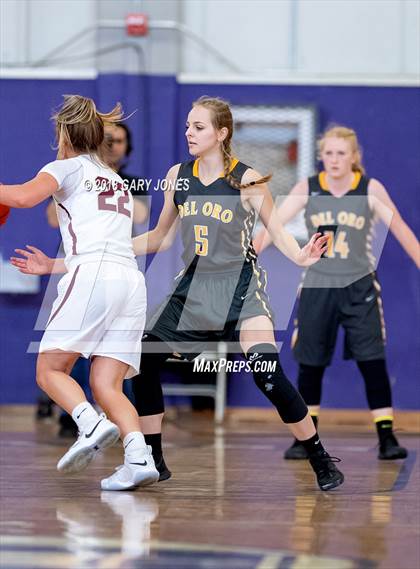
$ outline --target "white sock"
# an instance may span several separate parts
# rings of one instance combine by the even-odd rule
[[[72,417],[75,422],[80,430],[84,430],[88,428],[99,420],[99,416],[97,412],[94,408],[88,401],[84,401],[75,407],[72,412]]]
[[[137,431],[126,434],[123,441],[125,457],[134,458],[145,451],[147,447],[145,441],[143,434]]]

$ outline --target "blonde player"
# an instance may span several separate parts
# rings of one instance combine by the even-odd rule
[[[121,120],[122,113],[119,104],[108,114],[99,113],[91,99],[76,95],[64,96],[64,104],[54,116],[59,150],[57,160],[46,165],[31,181],[18,185],[0,187],[0,203],[15,208],[33,207],[51,195],[55,199],[66,257],[55,264],[54,272],[66,272],[58,284],[58,296],[54,303],[40,347],[37,363],[37,383],[55,402],[71,414],[79,429],[79,438],[58,463],[57,467],[60,472],[75,472],[84,469],[99,451],[114,444],[121,434],[125,451],[124,465],[100,483],[103,490],[123,490],[156,482],[159,477],[150,450],[145,443],[136,410],[122,392],[123,379],[138,374],[140,359],[140,339],[144,327],[146,308],[146,290],[143,276],[137,269],[131,241],[133,199],[129,192],[124,190],[122,179],[99,158],[104,138],[104,124]],[[79,355],[92,359],[90,383],[94,397],[106,414],[98,415],[80,387],[69,374]]]
[[[298,182],[278,209],[281,222],[286,223],[303,209],[309,236],[324,224],[336,224],[336,235],[331,234],[331,226],[325,225],[331,236],[326,258],[306,272],[299,299],[298,315],[293,347],[294,355],[299,364],[298,388],[309,408],[313,421],[317,426],[321,400],[323,375],[332,358],[340,325],[345,331],[344,359],[354,359],[364,379],[367,399],[379,440],[378,458],[382,460],[405,459],[408,451],[400,445],[393,431],[393,412],[391,386],[385,358],[385,333],[380,286],[377,280],[371,250],[372,235],[376,217],[384,222],[416,265],[420,268],[420,250],[417,238],[402,218],[384,186],[376,179],[367,177],[362,162],[362,155],[356,132],[344,126],[337,125],[327,129],[320,138],[318,148],[324,169],[319,174]],[[305,459],[309,455],[296,438],[292,445],[285,453],[285,459]],[[257,252],[261,252],[273,239],[263,230],[255,237],[254,244]]]

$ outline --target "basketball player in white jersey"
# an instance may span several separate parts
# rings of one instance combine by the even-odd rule
[[[150,450],[145,443],[136,410],[122,392],[123,379],[138,374],[140,359],[140,340],[144,326],[146,310],[146,292],[143,274],[138,271],[131,242],[133,203],[132,195],[123,189],[123,180],[100,160],[104,136],[104,126],[121,120],[122,113],[119,104],[108,114],[99,113],[92,99],[76,95],[64,96],[64,104],[54,116],[59,150],[57,160],[48,164],[31,180],[19,185],[0,185],[0,204],[18,208],[31,208],[52,195],[56,205],[66,258],[55,263],[54,272],[66,273],[59,282],[58,291],[40,346],[37,364],[37,383],[57,404],[71,414],[79,429],[79,438],[58,463],[57,467],[60,472],[77,472],[86,467],[98,451],[114,444],[122,436],[125,452],[124,465],[108,478],[101,481],[102,490],[125,490],[155,482],[159,478]],[[92,359],[90,383],[95,400],[106,413],[98,415],[80,387],[69,374],[79,356]]]

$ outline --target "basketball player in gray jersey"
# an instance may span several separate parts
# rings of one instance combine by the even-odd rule
[[[252,231],[257,213],[274,239],[276,246],[293,261],[302,266],[309,266],[317,262],[325,248],[327,239],[315,233],[307,245],[301,249],[294,238],[276,223],[272,198],[266,183],[270,177],[264,177],[232,156],[230,145],[233,129],[232,114],[227,103],[217,98],[203,97],[195,102],[188,116],[186,135],[190,152],[195,159],[171,168],[166,179],[173,188],[183,186],[183,190],[174,190],[165,192],[165,203],[156,228],[134,239],[134,249],[137,256],[166,249],[172,244],[177,224],[181,225],[185,268],[177,278],[171,295],[147,325],[140,374],[134,384],[138,410],[145,433],[147,420],[156,423],[155,437],[160,436],[160,422],[163,412],[163,398],[157,374],[162,363],[173,351],[191,359],[205,349],[209,341],[238,341],[252,370],[255,383],[276,408],[280,416],[306,449],[321,489],[329,490],[341,484],[344,478],[322,446],[305,404],[282,370],[273,332],[273,318],[265,288],[265,274],[259,265],[251,240]],[[265,363],[276,370],[272,373],[260,371],[268,368]],[[159,457],[153,454],[159,470]]]
[[[385,329],[379,283],[376,278],[371,247],[373,222],[376,216],[387,224],[404,249],[419,268],[420,261],[419,243],[411,230],[403,220],[384,187],[378,180],[366,178],[361,161],[361,153],[355,131],[337,125],[326,131],[319,141],[319,153],[325,169],[320,174],[298,183],[281,205],[278,212],[282,222],[287,224],[301,209],[305,210],[305,222],[310,236],[320,229],[329,237],[327,252],[321,260],[307,270],[300,293],[297,323],[292,342],[295,357],[299,363],[298,388],[309,408],[312,418],[317,426],[320,407],[323,375],[332,358],[339,326],[343,326],[345,333],[344,359],[355,359],[365,382],[366,395],[379,438],[379,459],[388,460],[406,458],[407,450],[400,446],[393,432],[393,413],[390,383],[385,360]],[[285,459],[305,459],[308,455],[302,444],[296,439],[285,455]],[[266,232],[262,232],[255,238],[255,248],[260,252],[271,241]]]

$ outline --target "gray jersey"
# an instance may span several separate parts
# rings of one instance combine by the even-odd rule
[[[240,271],[245,262],[256,262],[257,258],[251,241],[256,215],[255,210],[247,211],[242,204],[240,190],[233,188],[222,176],[207,186],[202,183],[198,176],[198,160],[188,162],[181,164],[177,180],[183,179],[185,189],[176,190],[174,197],[174,202],[178,210],[181,221],[181,232],[184,249],[182,257],[186,267],[189,267],[194,259],[197,264],[197,271],[223,272]],[[235,159],[232,164],[231,174],[240,182],[244,173],[249,167]]]
[[[309,178],[309,197],[305,212],[305,220],[309,235],[312,236],[321,225],[337,225],[335,237],[331,231],[326,254],[319,262],[312,266],[308,272],[333,277],[352,277],[351,281],[361,278],[374,270],[374,259],[370,251],[373,215],[368,202],[368,187],[369,179],[356,172],[352,186],[344,196],[338,198],[333,196],[327,188],[325,172],[321,172],[319,175]]]

